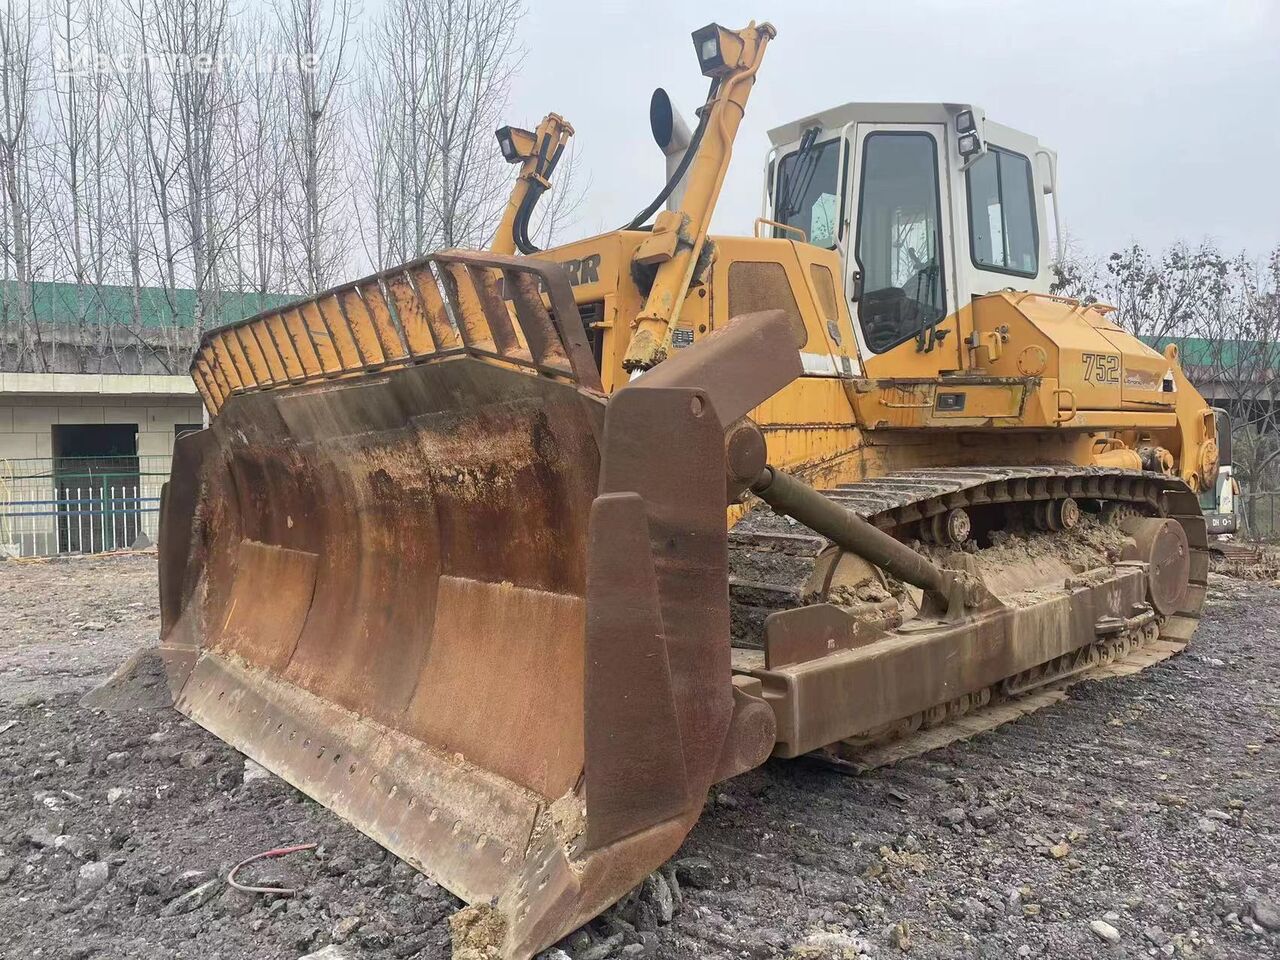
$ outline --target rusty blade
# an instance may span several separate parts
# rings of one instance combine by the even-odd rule
[[[710,338],[668,376],[643,378],[607,404],[578,384],[459,354],[420,366],[229,396],[211,430],[180,440],[161,518],[163,653],[178,709],[348,820],[408,862],[495,917],[495,957],[524,960],[607,907],[673,854],[695,821],[715,776],[763,761],[773,736],[729,677],[724,427],[716,412],[751,400],[739,385],[716,382],[773,339],[736,335]],[[754,383],[774,384],[786,373],[761,369]]]
[[[582,774],[583,642],[586,536],[599,459],[590,419],[602,413],[570,387],[460,357],[456,362],[399,370],[389,376],[233,398],[212,428],[179,452],[165,525],[165,648],[178,670],[190,667],[175,693],[179,709],[321,801],[470,901],[496,899],[522,870],[539,815],[575,788]],[[194,542],[172,518],[173,513],[200,518]]]

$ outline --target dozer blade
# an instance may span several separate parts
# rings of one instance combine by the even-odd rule
[[[799,374],[799,360],[781,312],[745,317],[684,351],[605,401],[563,268],[526,260],[446,252],[206,336],[192,369],[215,418],[210,429],[179,441],[161,512],[162,649],[177,709],[323,804],[480,910],[469,934],[485,939],[480,955],[525,959],[597,914],[671,856],[696,820],[713,781],[764,761],[774,744],[772,713],[731,683],[727,568],[725,428]]]

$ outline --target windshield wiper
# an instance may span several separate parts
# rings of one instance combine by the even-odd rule
[[[930,296],[929,308],[936,312],[936,308],[932,302],[932,296],[935,285],[939,280],[939,262],[936,255],[931,257],[918,268],[915,278],[914,300],[919,311],[923,304],[922,295],[927,291]],[[946,318],[945,314],[934,317],[928,324],[922,326],[917,333],[917,352],[929,353],[944,340],[949,330],[940,329],[942,323]],[[908,253],[915,262],[920,262],[908,246]]]
[[[804,131],[792,164],[793,174],[784,184],[787,189],[787,194],[776,213],[779,222],[788,223],[790,218],[799,212],[800,205],[807,194],[817,167],[819,156],[814,147],[821,128],[816,126]]]

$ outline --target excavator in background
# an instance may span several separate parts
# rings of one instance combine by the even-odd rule
[[[751,237],[708,235],[740,120],[774,29],[766,23],[732,31],[713,24],[692,34],[709,93],[691,132],[659,94],[650,113],[670,174],[659,196],[622,229],[541,251],[528,226],[572,129],[553,113],[534,131],[503,128],[498,143],[520,172],[491,251],[445,250],[207,333],[191,365],[212,426],[177,442],[160,529],[162,649],[176,708],[325,805],[471,904],[451,921],[460,954],[524,960],[598,914],[667,860],[695,824],[711,786],[775,758],[810,756],[861,770],[982,730],[1059,698],[1071,681],[1132,672],[1182,650],[1199,621],[1209,563],[1200,496],[1219,474],[1218,424],[1169,349],[1158,353],[1117,326],[1108,307],[1051,295],[1045,197],[1057,198],[1056,154],[967,104],[848,104],[773,129],[761,216]]]
[[[1229,411],[1215,407],[1213,411],[1215,417],[1220,460],[1216,478],[1201,490],[1199,498],[1206,522],[1206,528],[1210,536],[1217,536],[1236,533],[1239,528],[1240,487],[1235,477],[1232,456],[1232,426]]]

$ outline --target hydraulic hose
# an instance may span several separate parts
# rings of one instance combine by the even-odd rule
[[[546,152],[549,141],[543,140],[537,171],[542,181],[532,181],[518,211],[512,226],[513,238],[516,247],[522,254],[531,255],[541,252],[541,248],[536,245],[530,237],[528,231],[533,212],[541,197],[549,188],[544,181],[549,181],[564,152],[562,143],[548,159]]]

